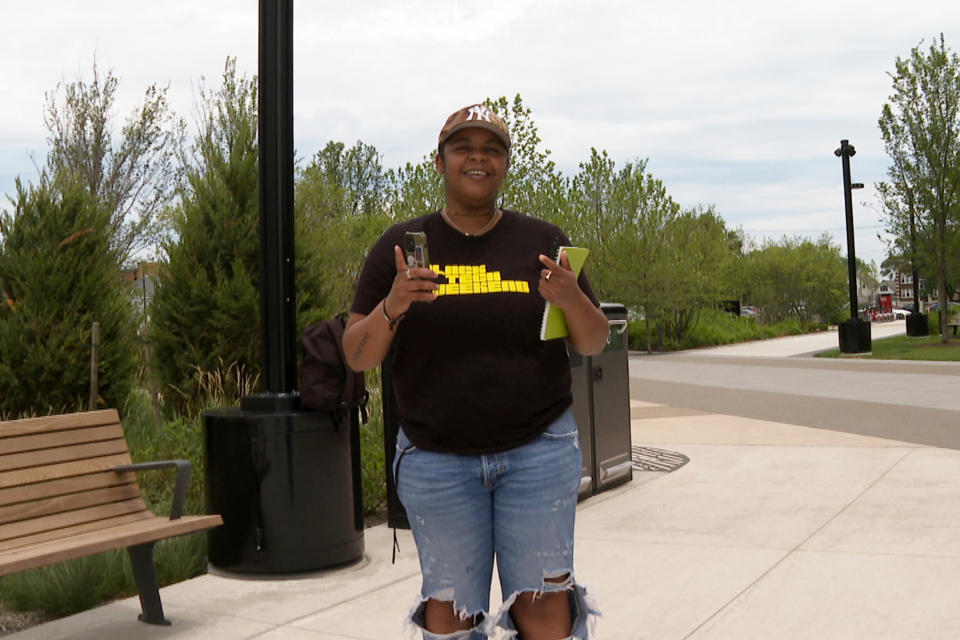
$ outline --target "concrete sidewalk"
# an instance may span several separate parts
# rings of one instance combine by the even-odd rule
[[[635,471],[632,482],[582,502],[578,510],[576,563],[578,579],[587,585],[602,611],[595,638],[603,640],[953,639],[960,634],[960,451],[800,424],[730,415],[691,408],[693,402],[651,403],[632,391],[632,433],[634,446],[683,454],[690,462],[672,472]],[[135,597],[15,634],[17,640],[160,638],[219,640],[386,640],[404,637],[402,621],[420,586],[416,555],[410,532],[400,531],[397,564],[391,564],[392,531],[381,525],[365,531],[366,554],[360,564],[285,580],[255,580],[210,574],[162,589],[164,607],[173,627],[152,627],[135,621],[139,606]],[[643,389],[646,375],[631,358],[632,389]],[[768,377],[791,369],[766,365]],[[644,367],[656,367],[657,356],[643,361]],[[751,357],[743,346],[740,352],[725,357]],[[908,383],[922,386],[924,378],[919,374]],[[501,601],[496,585],[491,602]]]

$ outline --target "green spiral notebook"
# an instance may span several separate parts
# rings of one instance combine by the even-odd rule
[[[546,301],[540,331],[540,340],[548,340],[566,337],[569,333],[564,313],[561,309],[552,306]],[[579,277],[583,266],[589,253],[589,249],[579,247],[561,246],[553,260],[559,262],[560,251],[566,253],[575,276]]]

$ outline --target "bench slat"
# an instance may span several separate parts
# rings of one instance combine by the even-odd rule
[[[108,455],[125,453],[129,450],[123,438],[109,441],[67,446],[60,448],[0,456],[0,471],[7,471],[17,469],[23,469],[73,461],[81,461]]]
[[[101,472],[32,484],[0,489],[0,507],[94,489],[120,485],[136,482],[136,475],[132,472],[115,473],[107,472]]]
[[[8,574],[110,550],[159,540],[209,528],[222,524],[222,518],[217,515],[212,516],[185,516],[176,520],[170,520],[163,518],[153,518],[73,536],[67,540],[36,544],[0,553],[0,576]]]
[[[8,523],[33,519],[95,506],[140,498],[139,484],[130,484],[75,493],[0,508],[0,524]]]
[[[0,450],[4,455],[91,442],[96,442],[123,438],[124,434],[120,424],[109,425],[63,431],[57,431],[5,438],[0,441]]]
[[[9,540],[0,540],[0,554],[11,549],[16,549],[47,541],[58,540],[77,534],[109,528],[121,524],[129,523],[157,517],[148,511],[127,514],[94,522],[90,522],[51,531],[44,532]]]
[[[20,469],[8,472],[0,472],[0,488],[5,488],[32,484],[45,481],[87,474],[102,471],[108,471],[118,466],[132,463],[129,453],[119,455],[107,456],[80,461],[67,462],[48,466]]]
[[[124,514],[137,512],[146,510],[142,500],[138,499],[96,506],[24,521],[0,524],[0,540],[7,540],[46,531],[54,531],[62,528]]]
[[[22,419],[3,422],[0,431],[0,438],[67,429],[75,429],[119,423],[120,419],[116,409],[109,409],[89,412]]]

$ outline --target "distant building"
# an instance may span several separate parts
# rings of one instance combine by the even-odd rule
[[[136,311],[146,320],[150,303],[155,292],[157,275],[159,271],[159,265],[155,263],[139,263],[136,268],[122,270],[121,282],[129,286],[129,295]]]

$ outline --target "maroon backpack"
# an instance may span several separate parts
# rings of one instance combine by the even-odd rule
[[[331,412],[338,423],[343,411],[359,409],[363,424],[367,422],[366,407],[369,395],[366,389],[363,372],[355,372],[347,367],[342,342],[346,319],[345,314],[313,324],[306,329],[301,339],[303,357],[300,369],[300,405],[302,409]]]

